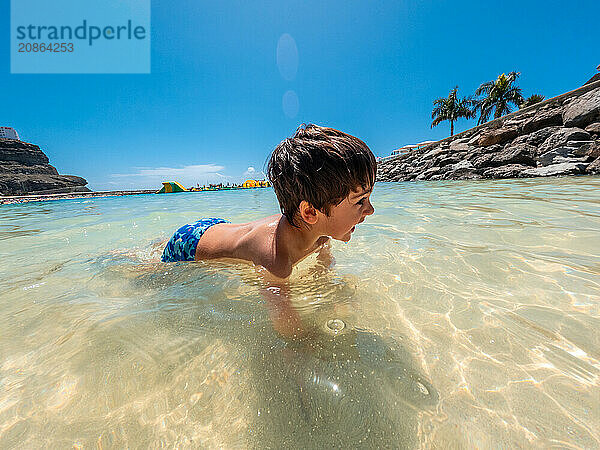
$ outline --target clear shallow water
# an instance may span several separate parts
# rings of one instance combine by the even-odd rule
[[[372,200],[377,212],[358,227],[349,244],[334,242],[335,267],[327,271],[310,256],[296,268],[290,282],[291,307],[274,308],[265,302],[260,278],[251,266],[214,263],[168,265],[157,262],[164,242],[179,225],[203,216],[219,216],[242,222],[278,212],[273,190],[230,191],[61,201],[0,206],[0,447],[261,447],[323,446],[433,448],[600,447],[600,177],[554,179],[377,184]],[[273,318],[290,316],[303,330],[303,338],[286,338],[274,331]]]

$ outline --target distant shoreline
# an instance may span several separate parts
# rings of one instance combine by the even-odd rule
[[[111,191],[85,192],[62,193],[52,194],[39,194],[12,196],[0,196],[0,204],[12,204],[47,201],[67,199],[103,197],[149,194],[155,194],[157,190],[141,190],[123,191],[125,190]]]
[[[121,196],[130,195],[157,194],[160,193],[155,189],[146,189],[144,190],[137,190],[97,191],[63,193],[43,194],[44,193],[12,196],[0,196],[0,205],[5,204],[15,204],[33,202],[37,202],[68,199],[84,198],[103,197]],[[215,188],[199,189],[192,189],[181,192],[197,192],[246,189],[255,189],[265,187],[241,187],[238,186],[234,187]]]

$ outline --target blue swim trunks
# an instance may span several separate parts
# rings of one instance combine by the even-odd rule
[[[218,218],[203,218],[192,224],[186,224],[177,230],[168,242],[163,252],[162,258],[162,262],[188,261],[194,261],[196,248],[199,240],[206,230],[212,226],[219,223],[229,223],[228,221]]]

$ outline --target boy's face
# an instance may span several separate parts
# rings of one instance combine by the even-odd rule
[[[367,216],[374,213],[374,209],[370,201],[370,196],[372,192],[372,187],[364,189],[360,186],[356,191],[352,191],[349,196],[336,205],[331,208],[329,217],[323,214],[323,223],[325,230],[325,234],[335,239],[347,242],[349,241],[356,225],[364,221]]]

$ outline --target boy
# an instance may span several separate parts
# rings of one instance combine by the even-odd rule
[[[298,128],[294,136],[281,142],[272,153],[268,165],[268,177],[275,191],[282,213],[252,222],[241,224],[232,224],[222,219],[202,219],[194,224],[182,226],[166,245],[162,258],[163,262],[188,260],[193,261],[220,258],[231,258],[248,261],[263,267],[271,274],[280,279],[289,277],[295,264],[310,254],[325,247],[330,238],[348,242],[356,226],[375,211],[369,201],[376,175],[376,161],[368,146],[357,138],[334,129],[310,124]]]

